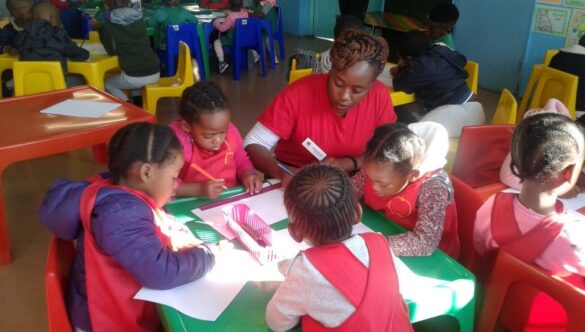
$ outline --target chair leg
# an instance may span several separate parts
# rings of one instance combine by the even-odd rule
[[[153,97],[148,95],[147,91],[143,91],[143,108],[148,112],[154,115],[156,115],[157,108],[158,98]]]

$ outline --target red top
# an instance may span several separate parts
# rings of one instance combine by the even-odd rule
[[[91,230],[91,215],[95,202],[97,194],[102,187],[113,186],[106,180],[96,180],[85,189],[80,200],[80,213],[83,224],[85,249],[84,254],[87,289],[87,297],[92,329],[96,331],[123,331],[128,332],[137,331],[157,331],[159,326],[159,318],[153,303],[139,300],[133,300],[134,296],[142,287],[138,280],[133,276],[111,257],[103,253],[96,243]],[[158,210],[153,200],[141,192],[122,186],[116,186],[142,199],[151,207],[156,218]],[[169,246],[169,239],[155,226],[160,240],[165,246]]]
[[[361,235],[366,244],[370,261],[369,268],[363,265],[344,244],[338,243],[310,248],[303,253],[318,271],[356,308],[355,312],[344,322],[336,328],[327,328],[309,316],[302,316],[302,326],[304,331],[402,331],[407,332],[412,330],[406,305],[399,292],[398,281],[388,242],[384,237],[376,233],[367,233]]]
[[[329,157],[340,158],[350,156],[356,157],[364,154],[366,143],[370,138],[375,128],[383,124],[396,122],[396,115],[389,94],[388,88],[376,80],[367,95],[353,108],[348,111],[345,117],[338,116],[330,105],[326,83],[329,75],[310,75],[291,84],[276,96],[264,112],[259,116],[258,121],[280,137],[275,150],[276,158],[283,162],[298,167],[317,161],[301,144],[309,136]]]
[[[364,188],[364,203],[373,209],[379,211],[383,211],[386,217],[410,231],[414,229],[419,217],[417,203],[423,183],[436,175],[436,172],[428,172],[417,180],[411,183],[399,193],[393,196],[378,196],[373,189],[371,181],[367,178]],[[460,251],[460,243],[458,235],[456,206],[453,198],[445,211],[445,217],[443,229],[438,247],[450,256],[456,259],[459,255]]]
[[[200,0],[199,5],[201,8],[218,9],[227,9],[229,4],[229,0]]]

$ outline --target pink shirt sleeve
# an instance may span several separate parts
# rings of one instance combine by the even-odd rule
[[[241,176],[244,171],[250,171],[254,172],[256,171],[248,155],[244,149],[243,142],[242,138],[237,128],[230,122],[229,129],[230,143],[234,150],[234,159],[236,166],[236,171],[238,178]]]
[[[492,208],[494,201],[495,196],[491,195],[477,211],[474,225],[473,240],[475,249],[479,255],[483,255],[489,250],[495,248],[491,233],[491,214]]]

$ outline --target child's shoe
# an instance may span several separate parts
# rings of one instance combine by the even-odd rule
[[[229,65],[228,63],[224,62],[220,62],[219,65],[219,73],[222,74],[228,69]]]
[[[260,59],[260,56],[256,50],[252,50],[251,53],[252,51],[253,60],[254,64],[258,63]]]

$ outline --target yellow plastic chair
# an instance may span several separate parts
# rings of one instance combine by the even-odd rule
[[[394,106],[398,106],[414,102],[416,100],[415,97],[414,93],[409,93],[411,94],[401,91],[391,91],[390,94],[391,99]]]
[[[66,85],[64,76],[60,62],[56,61],[41,61],[37,62],[29,61],[15,61],[13,64],[14,90],[15,96],[20,96],[63,89],[66,89]]]
[[[491,124],[516,124],[517,103],[515,98],[511,92],[507,89],[503,89],[494,115]]]
[[[303,77],[308,76],[312,74],[313,68],[299,69],[297,69],[297,66],[296,59],[293,58],[292,60],[290,73],[289,74],[289,79],[288,84],[290,84],[299,79]]]
[[[520,105],[517,116],[517,124],[521,121],[527,109],[539,108],[543,107],[550,98],[555,98],[561,101],[568,109],[572,119],[576,118],[575,110],[576,104],[578,81],[578,77],[574,75],[542,65],[535,65]]]
[[[549,66],[552,58],[555,55],[559,53],[559,50],[557,49],[553,49],[551,50],[547,50],[545,54],[544,63],[544,65]]]
[[[180,42],[179,47],[179,54],[176,74],[172,77],[162,78],[155,84],[150,84],[144,87],[143,104],[146,110],[152,114],[156,114],[158,99],[165,97],[180,97],[186,88],[195,84],[195,78],[193,70],[191,55],[189,48],[184,42]]]
[[[88,43],[101,43],[99,36],[99,33],[96,31],[89,31],[87,42]]]
[[[477,94],[478,90],[478,84],[479,64],[476,62],[468,60],[465,68],[466,72],[467,70],[468,76],[466,80],[466,83],[469,89],[475,94]]]

